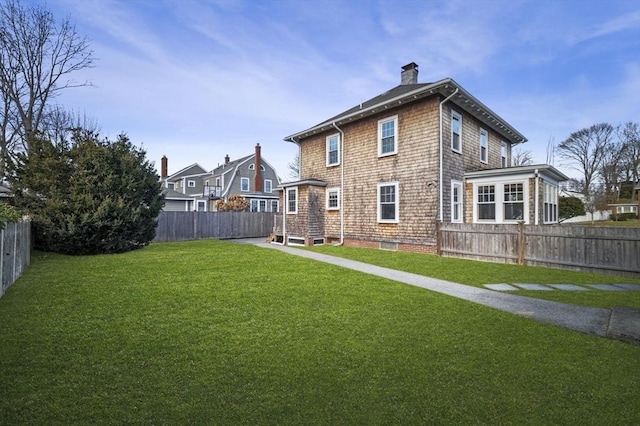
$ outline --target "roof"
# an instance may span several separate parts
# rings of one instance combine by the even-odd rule
[[[308,179],[305,179],[296,181],[286,182],[281,184],[278,189],[290,187],[306,185],[313,186],[321,186],[325,187],[328,185],[327,182],[317,179],[312,178]]]
[[[527,138],[520,133],[503,119],[450,78],[448,78],[432,83],[399,85],[388,91],[366,101],[313,127],[293,134],[284,138],[285,141],[298,142],[319,133],[334,129],[334,125],[340,126],[363,119],[390,108],[416,101],[430,96],[439,95],[446,98],[452,95],[451,101],[462,109],[500,134],[506,139],[515,144],[527,142]]]
[[[206,174],[208,171],[198,164],[196,163],[188,166],[173,174],[168,176],[165,180],[170,181],[188,176],[193,176],[197,175]]]
[[[240,164],[245,162],[251,158],[255,157],[255,153],[232,161],[228,163],[217,167],[212,171],[212,175],[221,175],[231,170]],[[262,162],[262,157],[261,160]]]
[[[467,178],[495,177],[522,174],[533,174],[538,173],[546,175],[557,181],[566,181],[570,178],[554,167],[546,164],[537,165],[510,167],[495,169],[487,169],[465,172],[464,176]]]
[[[165,199],[170,199],[191,200],[198,197],[202,195],[198,194],[191,194],[191,195],[178,192],[172,189],[164,188],[163,187],[162,192],[165,196]]]

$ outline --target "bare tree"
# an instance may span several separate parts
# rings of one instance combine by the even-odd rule
[[[0,83],[2,94],[2,104],[0,121],[3,131],[0,135],[0,148],[3,160],[15,150],[28,148],[30,139],[42,131],[43,121],[51,100],[61,91],[68,88],[90,85],[88,82],[79,83],[69,79],[71,73],[93,66],[93,53],[86,38],[79,36],[68,18],[56,24],[52,14],[41,5],[35,4],[22,5],[19,0],[6,0],[0,6]],[[4,175],[4,160],[0,165],[0,175]]]
[[[600,168],[607,150],[611,142],[613,131],[613,127],[609,124],[605,123],[601,123],[572,133],[569,137],[558,145],[557,150],[560,156],[568,161],[568,165],[583,174],[584,183],[583,194],[588,196],[593,182]]]
[[[516,167],[521,166],[528,166],[533,164],[533,155],[531,151],[527,150],[521,150],[520,148],[516,148],[512,153],[512,166]]]
[[[293,179],[299,179],[300,177],[300,154],[301,153],[297,152],[293,160],[288,163],[288,169],[289,171],[288,176]]]
[[[638,123],[628,122],[617,128],[617,134],[623,150],[623,155],[621,159],[621,167],[624,180],[636,183],[640,181],[640,127]]]
[[[547,142],[546,153],[546,164],[553,165],[555,165],[555,151],[556,147],[555,143],[555,139],[552,135]]]

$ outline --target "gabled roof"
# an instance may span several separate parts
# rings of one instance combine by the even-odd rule
[[[313,135],[333,129],[334,124],[339,126],[358,121],[387,109],[392,108],[434,95],[439,95],[444,98],[454,95],[450,100],[462,109],[500,134],[507,140],[514,144],[526,142],[526,138],[503,119],[473,96],[451,78],[447,78],[433,83],[400,85],[388,91],[366,101],[313,127],[291,135],[284,138],[285,141],[298,142]]]
[[[215,176],[224,174],[233,169],[237,166],[241,164],[254,157],[255,153],[229,162],[229,163],[216,167],[211,173]]]
[[[191,200],[198,197],[199,196],[201,196],[201,194],[184,194],[168,188],[163,188],[161,192],[165,195],[165,199],[176,200],[176,199],[183,200]]]
[[[208,171],[198,164],[194,163],[167,177],[165,180],[170,181],[181,178],[189,176],[193,176],[205,174]]]

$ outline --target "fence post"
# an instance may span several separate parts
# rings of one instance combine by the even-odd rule
[[[518,265],[524,265],[525,244],[524,221],[519,221],[517,226],[518,226],[517,250],[518,258]]]

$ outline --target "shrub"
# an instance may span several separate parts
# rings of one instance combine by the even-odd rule
[[[6,222],[18,222],[22,219],[22,215],[18,209],[13,206],[9,204],[4,203],[0,203],[0,229],[4,229]]]
[[[636,219],[638,218],[638,215],[634,213],[621,213],[614,216],[614,218],[615,221],[624,221]]]

